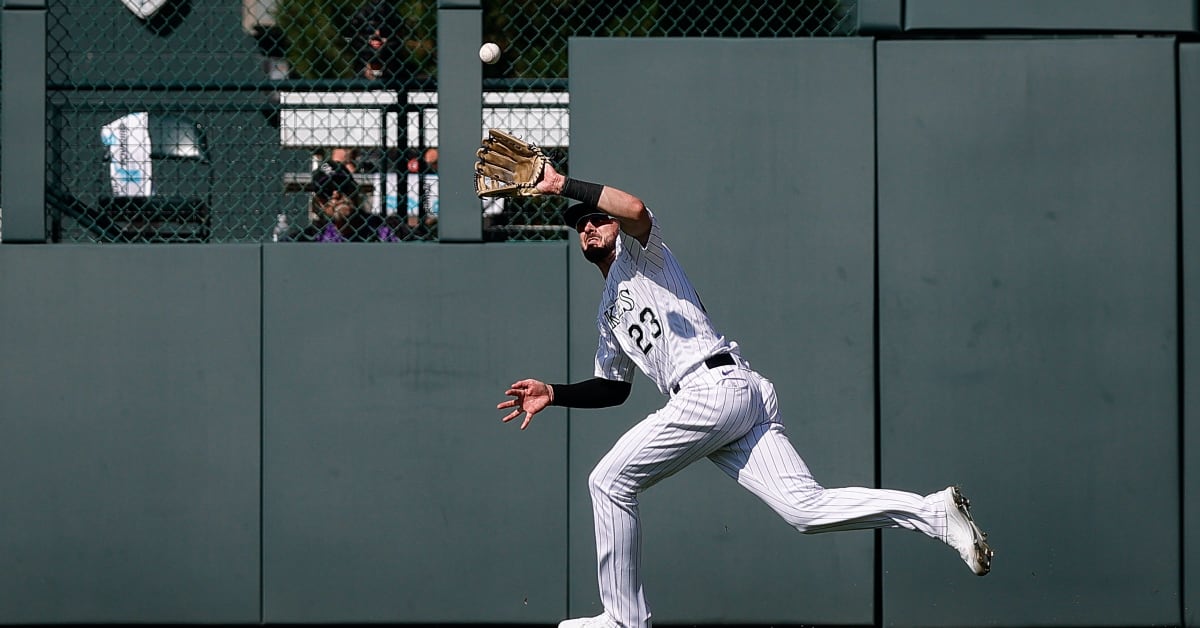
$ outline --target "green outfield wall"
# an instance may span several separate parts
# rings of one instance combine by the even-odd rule
[[[777,388],[789,436],[822,484],[896,487],[924,493],[961,483],[997,552],[992,575],[977,579],[945,546],[907,530],[801,535],[704,461],[644,493],[642,500],[646,589],[658,625],[1121,626],[1200,625],[1197,379],[1196,375],[1200,69],[1193,4],[1159,2],[1139,38],[1112,32],[1111,12],[1080,26],[1086,37],[1007,32],[1048,16],[1017,2],[1003,37],[920,37],[916,31],[966,29],[952,3],[909,1],[902,10],[866,3],[901,22],[891,36],[798,40],[580,38],[570,40],[571,174],[633,191],[648,203],[719,327]],[[494,407],[516,379],[577,380],[591,376],[600,276],[570,241],[485,243],[475,234],[469,175],[442,202],[451,237],[435,242],[384,244],[73,245],[36,243],[35,191],[14,190],[12,130],[36,110],[2,90],[5,236],[0,261],[0,624],[159,623],[222,624],[554,624],[564,617],[599,613],[586,474],[621,432],[664,402],[641,374],[628,404],[608,410],[547,409],[523,432]],[[479,113],[461,79],[479,72],[460,49],[440,69],[448,103],[440,125],[476,128]],[[472,3],[447,3],[441,44],[474,48]],[[473,154],[473,132],[449,133],[442,153]],[[4,28],[37,9],[6,4]],[[2,88],[22,69],[5,58]]]
[[[1170,624],[1178,621],[1180,568],[1179,365],[1175,43],[1167,38],[1142,40],[927,42],[878,44],[879,295],[882,470],[885,484],[919,485],[958,471],[968,486],[989,486],[999,501],[991,533],[996,544],[1012,539],[1007,555],[1015,569],[993,582],[955,580],[924,559],[928,550],[908,537],[884,538],[884,609],[899,625],[958,626],[985,618],[994,623],[1088,625]],[[1080,556],[1105,545],[1115,551],[1082,565],[1061,555]],[[1158,503],[1160,515],[1147,520],[1137,502]]]

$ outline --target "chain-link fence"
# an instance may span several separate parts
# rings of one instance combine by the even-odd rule
[[[2,203],[0,203],[0,242],[3,242],[3,210]],[[4,141],[2,129],[0,129],[0,163],[3,159],[3,151]],[[2,52],[0,52],[0,84],[2,86],[4,61]],[[3,195],[3,178],[0,174],[0,199]],[[3,112],[3,102],[2,93],[0,93],[0,116]],[[3,26],[3,11],[0,11],[0,30]]]
[[[483,40],[496,42],[503,52],[500,61],[484,66],[485,126],[499,126],[551,150],[553,157],[569,156],[569,103],[567,91],[569,37],[684,37],[779,38],[853,35],[856,28],[857,0],[792,0],[785,2],[730,0],[609,0],[595,3],[570,0],[483,0]],[[567,204],[560,199],[535,198],[513,200],[488,227],[524,240],[564,236],[560,214]],[[558,231],[544,229],[543,225],[560,226]]]
[[[436,39],[436,0],[149,0],[127,3],[104,0],[51,0],[48,7],[49,231],[52,240],[116,242],[377,241],[431,240],[437,237],[437,174],[434,43]],[[344,165],[354,185],[332,188],[316,174],[321,163],[336,160]]]
[[[143,242],[234,242],[282,240],[420,241],[437,239],[437,0],[144,0],[124,3],[107,0],[50,0],[48,8],[48,236],[54,241]],[[550,150],[564,168],[569,146],[569,99],[566,89],[569,36],[774,37],[853,35],[855,0],[807,0],[785,3],[682,0],[610,0],[605,2],[492,0],[483,2],[483,39],[498,42],[505,52],[499,63],[484,66],[482,127],[503,127]],[[564,238],[560,199],[511,199],[480,204],[482,227],[489,241]]]

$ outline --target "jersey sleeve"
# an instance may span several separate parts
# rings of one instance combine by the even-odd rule
[[[635,237],[621,231],[622,239],[622,250],[628,254],[633,265],[650,275],[654,275],[664,267],[664,251],[665,245],[662,238],[659,223],[653,212],[650,212],[651,222],[651,230],[644,248]]]
[[[598,319],[597,324],[599,332],[599,342],[595,358],[594,375],[605,379],[628,382],[632,382],[634,366],[633,361],[625,354],[612,334],[611,329]]]

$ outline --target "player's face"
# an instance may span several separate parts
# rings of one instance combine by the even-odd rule
[[[615,254],[615,244],[619,229],[619,223],[613,218],[606,215],[597,214],[581,218],[578,226],[581,248],[585,258],[594,263],[598,263]]]

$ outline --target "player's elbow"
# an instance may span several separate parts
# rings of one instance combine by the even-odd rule
[[[635,199],[633,211],[637,222],[641,224],[645,224],[648,228],[651,222],[651,216],[650,212],[644,203],[644,202],[639,199]]]
[[[614,406],[623,404],[630,396],[632,385],[630,382],[619,382],[620,385],[614,386],[613,398],[612,396]]]
[[[602,386],[601,393],[598,407],[612,407],[621,405],[629,398],[632,387],[632,382],[601,379]]]
[[[645,246],[652,227],[651,214],[643,202],[635,197],[630,197],[622,222],[622,228],[625,232],[634,237]]]

